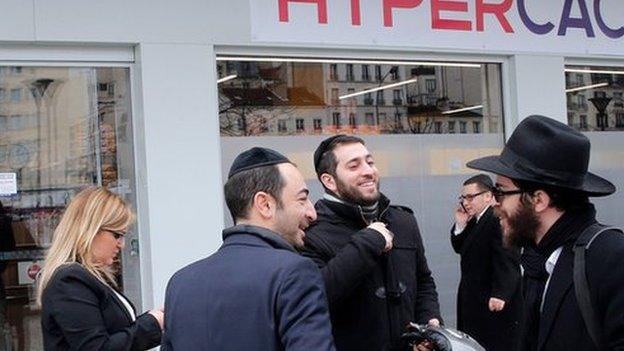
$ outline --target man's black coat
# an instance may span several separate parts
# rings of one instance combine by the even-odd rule
[[[457,302],[457,328],[469,334],[489,351],[499,350],[504,351],[513,350],[517,342],[521,308],[520,269],[518,252],[502,248],[502,234],[498,219],[494,214],[492,208],[488,208],[477,222],[476,217],[470,221],[464,230],[458,235],[454,234],[454,226],[451,230],[451,242],[454,249],[461,257],[461,279],[458,291]],[[498,298],[506,302],[504,309],[499,312],[491,312],[488,307],[488,302],[491,297]]]
[[[415,218],[409,209],[389,205],[389,200],[383,196],[379,201],[380,218],[394,234],[394,247],[389,254],[382,254],[386,242],[381,235],[372,229],[368,229],[359,207],[321,199],[316,204],[318,219],[306,232],[304,255],[313,259],[321,269],[328,296],[334,337],[337,350],[389,350],[410,321],[425,323],[432,318],[440,318],[439,307],[435,285],[426,261],[423,244]],[[387,282],[393,279],[389,275],[393,275],[403,293],[396,299],[386,298]]]
[[[586,271],[588,283],[595,310],[600,324],[604,345],[600,348],[596,348],[592,342],[586,328],[576,299],[573,281],[573,264],[574,256],[571,243],[564,246],[556,264],[547,287],[539,322],[537,346],[537,351],[582,350],[624,350],[624,235],[616,231],[607,231],[599,236],[591,245],[586,257]],[[573,229],[569,234],[572,239],[578,237],[585,227],[595,222],[593,220]]]

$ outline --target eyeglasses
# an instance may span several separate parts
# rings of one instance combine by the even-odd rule
[[[495,201],[500,203],[502,201],[503,197],[510,195],[521,194],[525,192],[525,191],[521,189],[509,190],[506,191],[501,189],[500,187],[496,187],[492,189],[492,193],[494,197]]]
[[[469,202],[470,202],[476,197],[489,191],[487,190],[483,190],[485,191],[478,192],[478,193],[462,195],[458,197],[458,200],[462,201],[465,200]]]
[[[126,233],[119,231],[110,230],[106,229],[105,231],[109,232],[113,235],[116,240],[120,240],[125,238]]]

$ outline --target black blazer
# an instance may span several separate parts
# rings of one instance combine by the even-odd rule
[[[42,327],[45,350],[145,350],[160,345],[161,329],[155,317],[146,313],[137,317],[133,323],[131,317],[121,301],[115,295],[112,290],[101,282],[78,263],[73,263],[58,268],[42,294]]]

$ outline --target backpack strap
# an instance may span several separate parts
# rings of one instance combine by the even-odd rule
[[[602,233],[609,230],[615,230],[622,232],[620,228],[604,226],[598,223],[594,223],[585,229],[578,238],[574,245],[574,255],[573,278],[576,297],[580,311],[590,336],[597,349],[601,349],[602,341],[601,342],[600,323],[597,317],[595,309],[594,309],[587,279],[585,262],[586,252],[597,237]]]

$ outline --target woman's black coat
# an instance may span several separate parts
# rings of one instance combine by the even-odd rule
[[[160,345],[161,329],[155,317],[147,313],[137,317],[134,323],[127,310],[111,289],[105,285],[78,263],[74,263],[59,267],[45,289],[42,298],[42,326],[45,350],[145,350]]]

